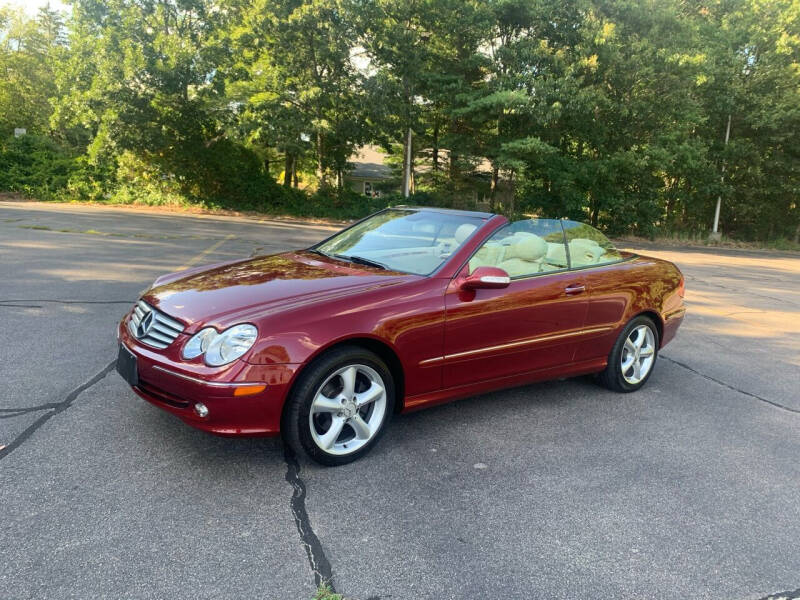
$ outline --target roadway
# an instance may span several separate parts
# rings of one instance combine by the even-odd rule
[[[636,394],[614,395],[585,378],[543,383],[484,395],[395,419],[381,443],[364,460],[328,470],[286,454],[279,439],[222,439],[196,431],[137,398],[110,368],[117,350],[113,328],[138,295],[158,274],[193,265],[306,246],[335,230],[323,224],[65,205],[0,202],[0,575],[0,598],[311,598],[319,579],[331,577],[336,590],[351,599],[582,598],[758,599],[800,587],[800,460],[800,258],[790,254],[649,246],[640,251],[675,261],[686,274],[688,314],[676,341],[666,347],[647,386]]]

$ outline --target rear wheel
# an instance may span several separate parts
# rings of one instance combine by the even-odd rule
[[[379,357],[365,349],[353,345],[333,350],[317,359],[301,374],[285,409],[282,429],[285,440],[297,451],[301,450],[318,463],[331,466],[345,464],[357,459],[371,449],[383,433],[393,412],[395,399],[394,384],[389,370]]]
[[[654,323],[649,317],[640,316],[631,320],[622,331],[610,353],[606,369],[599,376],[599,380],[609,389],[620,392],[634,392],[643,386],[651,374],[657,358],[659,342],[658,331]]]

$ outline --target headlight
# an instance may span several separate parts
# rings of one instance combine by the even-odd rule
[[[212,327],[208,327],[203,329],[193,336],[184,346],[182,352],[182,357],[185,359],[192,359],[206,352],[211,342],[218,334],[216,330]]]
[[[220,366],[233,361],[245,354],[253,345],[257,337],[257,328],[250,324],[236,325],[213,337],[205,351],[205,363],[210,366]]]

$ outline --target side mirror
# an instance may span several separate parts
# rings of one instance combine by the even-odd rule
[[[510,283],[510,277],[506,271],[496,267],[482,266],[476,268],[471,274],[464,279],[461,285],[462,289],[470,290],[481,289],[497,289],[506,288]]]

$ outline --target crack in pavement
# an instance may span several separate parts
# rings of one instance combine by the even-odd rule
[[[44,308],[40,305],[12,304],[8,304],[0,303],[0,308],[16,307],[17,308]]]
[[[297,529],[307,554],[310,566],[314,574],[316,587],[326,584],[334,594],[335,592],[331,565],[325,554],[320,541],[312,527],[305,504],[306,492],[305,484],[300,475],[300,465],[294,453],[289,447],[284,446],[284,456],[287,467],[285,479],[294,488],[290,504]],[[44,404],[31,407],[7,408],[0,408],[0,419],[11,418],[34,412],[46,410],[48,413],[42,415],[10,443],[5,446],[0,446],[0,461],[19,447],[52,417],[68,409],[81,394],[102,380],[114,369],[116,361],[112,361],[90,379],[72,390],[61,402]]]
[[[29,303],[33,302],[46,303],[52,303],[68,305],[86,304],[93,305],[107,305],[122,304],[131,305],[134,301],[122,300],[96,301],[88,300],[69,300],[47,299],[20,299],[6,300],[0,299],[0,308],[8,307],[29,308],[44,308],[40,305],[36,304],[19,304],[24,302]]]
[[[72,300],[50,299],[0,299],[0,304],[12,303],[31,302],[51,303],[68,304],[133,304],[134,301],[128,300],[110,300],[106,301],[86,300]]]
[[[306,492],[305,484],[300,476],[300,465],[293,451],[288,445],[284,445],[284,457],[287,467],[285,479],[293,488],[293,493],[290,503],[296,526],[302,542],[307,554],[310,566],[314,575],[315,583],[318,588],[325,583],[330,589],[332,593],[336,593],[333,580],[332,567],[324,552],[320,541],[312,527],[305,504]]]
[[[52,417],[68,409],[78,397],[82,393],[96,384],[104,378],[114,369],[116,361],[112,361],[99,372],[90,379],[69,392],[63,401],[54,404],[49,408],[49,412],[42,415],[38,418],[27,428],[10,443],[0,449],[0,461],[6,457],[17,448],[19,447]],[[47,404],[40,407],[34,407],[42,410],[46,410]]]
[[[800,599],[800,587],[797,590],[791,591],[782,592],[771,594],[760,599],[761,600],[796,600]]]
[[[196,239],[207,239],[203,235],[166,235],[135,233],[106,232],[93,229],[80,230],[69,228],[55,228],[45,225],[29,224],[27,225],[16,225],[15,227],[20,229],[61,233],[75,234],[94,235],[102,237],[125,238],[152,240]]]
[[[800,414],[800,409],[796,409],[762,397],[755,394],[729,384],[725,382],[703,373],[693,368],[686,364],[671,358],[660,353],[658,358],[662,358],[687,370],[706,379],[731,390],[755,399],[780,409],[796,414]]]
[[[53,409],[57,407],[59,403],[48,403],[46,404],[30,407],[6,408],[0,408],[0,419],[6,419],[13,418],[34,412]]]
[[[82,230],[63,228],[59,229],[44,225],[33,225],[19,225],[13,226],[19,229],[67,234],[74,234],[93,235],[102,238],[122,239],[127,238],[131,239],[152,240],[157,241],[200,240],[217,239],[212,236],[198,234],[194,235],[154,234],[108,232],[91,229]],[[244,242],[248,244],[264,244],[262,239],[234,236],[240,242]],[[259,225],[266,224],[267,227],[284,227],[281,225],[275,225],[268,221],[253,221],[253,224]],[[317,227],[312,225],[308,227],[313,230]],[[326,231],[334,230],[330,228],[325,228]]]

